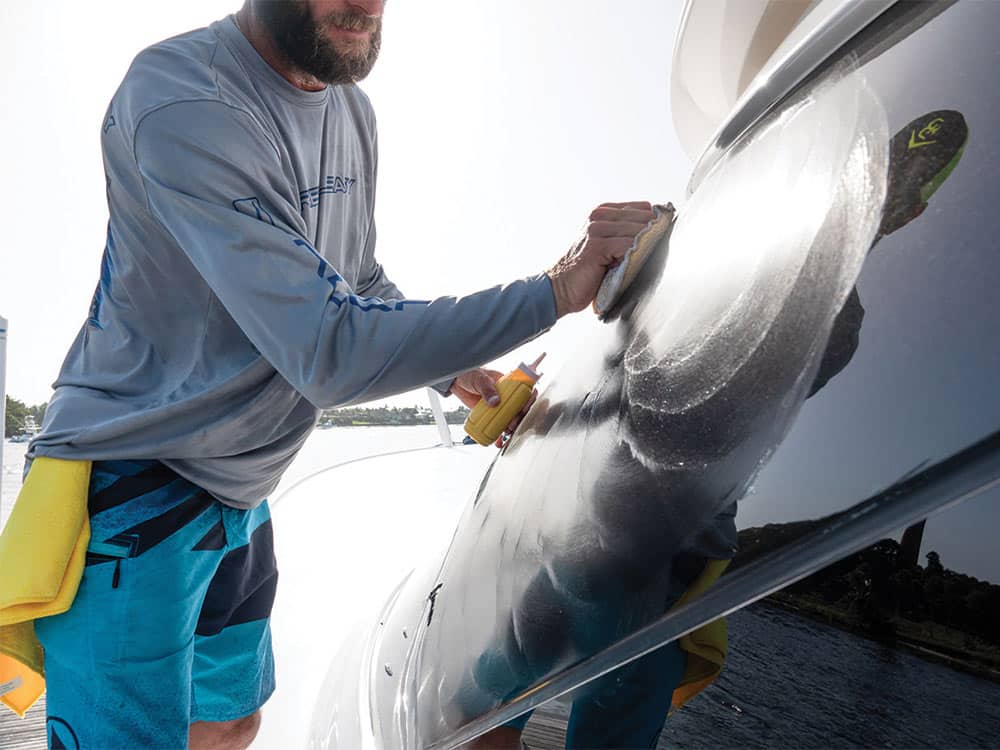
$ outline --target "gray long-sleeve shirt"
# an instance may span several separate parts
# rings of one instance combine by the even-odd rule
[[[375,120],[367,97],[353,84],[309,92],[291,86],[260,57],[230,18],[158,44],[139,53],[112,101],[101,131],[110,218],[99,282],[88,318],[65,359],[43,427],[27,455],[91,459],[157,458],[232,507],[253,507],[269,494],[315,424],[319,409],[382,397],[448,378],[499,356],[543,332],[556,321],[552,287],[544,275],[459,298],[445,297],[430,302],[405,300],[375,259],[374,197],[377,159]]]

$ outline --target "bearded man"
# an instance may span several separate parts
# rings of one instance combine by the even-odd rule
[[[110,218],[100,278],[87,319],[66,358],[41,432],[29,448],[28,459],[55,458],[91,462],[88,508],[91,538],[81,584],[70,611],[34,623],[45,652],[50,737],[86,748],[244,748],[252,741],[274,682],[268,621],[277,581],[267,497],[315,425],[320,409],[384,397],[432,383],[470,403],[496,400],[495,373],[477,368],[546,331],[561,316],[587,307],[608,267],[618,261],[653,215],[648,203],[604,204],[592,213],[586,234],[548,271],[458,299],[410,300],[389,280],[375,256],[376,129],[371,104],[355,84],[370,71],[379,51],[384,0],[249,0],[237,14],[140,52],[112,100],[101,130]]]

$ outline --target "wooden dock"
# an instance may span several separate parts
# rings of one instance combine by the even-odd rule
[[[566,710],[557,706],[552,708],[544,706],[534,712],[522,735],[522,740],[530,750],[563,750],[567,718]]]
[[[46,750],[45,717],[45,700],[44,695],[32,708],[23,720],[4,708],[0,714],[0,747],[4,750]],[[524,732],[523,738],[530,750],[562,750],[564,741],[566,718],[564,711],[557,709],[541,708],[536,711]]]
[[[47,745],[45,727],[45,697],[43,696],[28,712],[23,720],[4,706],[0,706],[0,748],[7,750],[46,750]]]

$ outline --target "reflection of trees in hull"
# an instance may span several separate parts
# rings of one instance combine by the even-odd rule
[[[926,565],[921,567],[911,555],[913,536],[922,522],[906,530],[902,544],[890,539],[882,539],[869,547],[839,561],[790,586],[778,595],[778,600],[845,616],[858,627],[878,636],[890,636],[897,632],[902,636],[914,631],[914,625],[924,625],[923,630],[933,636],[935,626],[940,626],[937,637],[944,640],[947,628],[965,635],[961,641],[950,646],[966,655],[975,650],[971,637],[1000,648],[1000,586],[946,568],[935,550],[926,554]],[[745,529],[739,533],[740,551],[732,566],[739,567],[828,523],[830,518]],[[1000,653],[994,651],[993,668],[1000,668]],[[933,645],[944,649],[947,644],[942,641]]]

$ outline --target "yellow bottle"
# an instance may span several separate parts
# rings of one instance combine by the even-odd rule
[[[530,365],[521,363],[519,367],[502,377],[496,384],[500,402],[496,407],[489,406],[485,399],[481,399],[472,409],[464,425],[465,431],[479,444],[489,446],[496,441],[530,398],[535,384],[542,375],[535,370],[544,357],[544,353]]]

